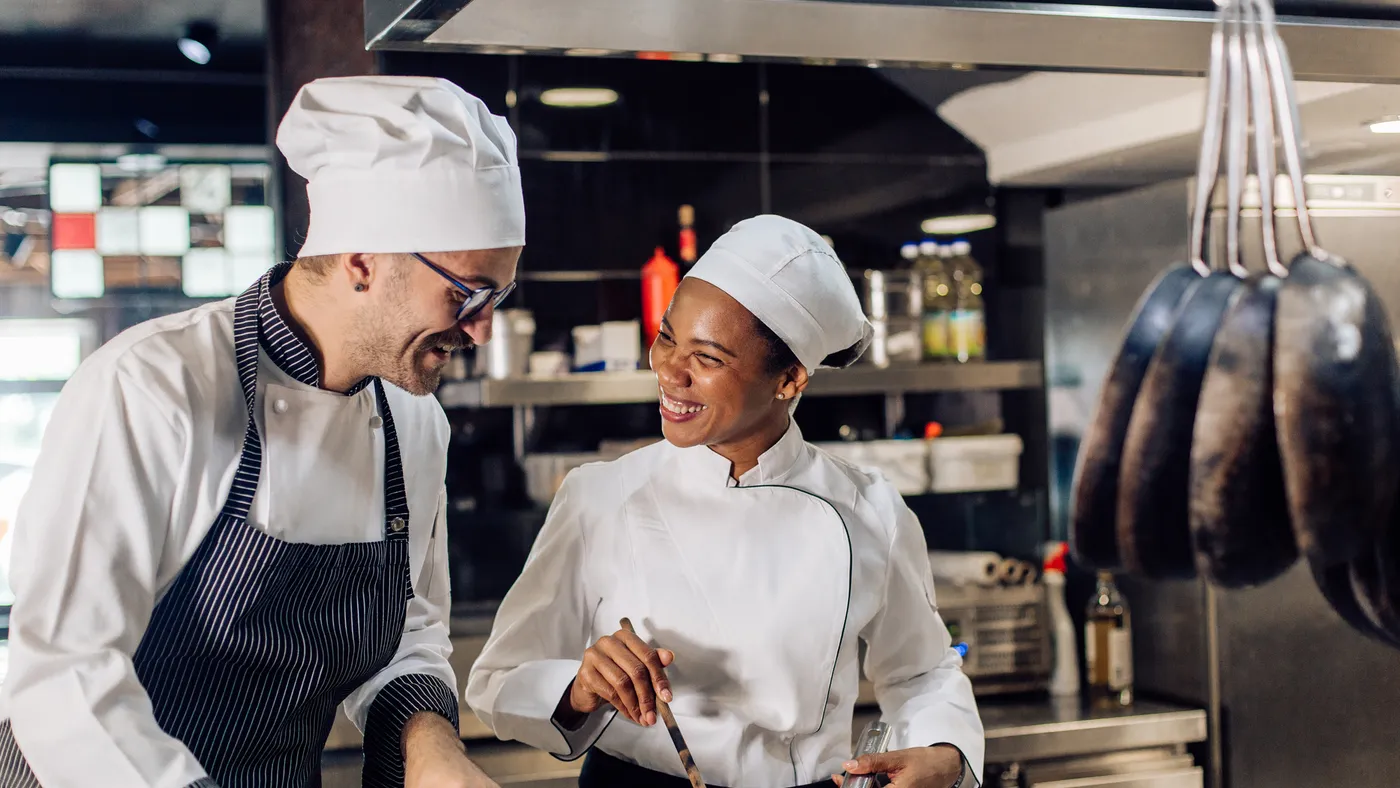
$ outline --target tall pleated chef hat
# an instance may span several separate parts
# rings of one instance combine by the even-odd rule
[[[302,86],[279,126],[276,142],[291,168],[307,180],[311,223],[299,257],[341,253],[447,252],[520,246],[525,242],[525,218],[515,135],[504,118],[492,114],[483,102],[446,79],[402,76],[358,76],[319,79]]]
[[[740,221],[708,249],[685,276],[709,282],[737,300],[785,342],[809,373],[815,371],[830,355],[852,349],[836,366],[847,366],[855,361],[868,345],[873,332],[846,268],[823,238],[804,225],[781,216],[763,215]]]

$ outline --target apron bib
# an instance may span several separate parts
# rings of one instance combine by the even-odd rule
[[[396,433],[381,381],[373,381],[384,434],[385,538],[381,541],[328,545],[293,543],[272,538],[247,522],[264,457],[255,418],[259,345],[257,312],[259,288],[257,282],[236,301],[234,332],[237,367],[248,410],[248,428],[232,488],[218,518],[158,604],[133,659],[137,676],[150,697],[159,727],[189,748],[212,779],[202,784],[224,788],[313,788],[320,785],[320,757],[342,700],[391,662],[401,640],[408,600],[413,596],[409,559],[409,514]],[[7,788],[39,787],[14,740],[9,721],[0,722],[0,786]]]

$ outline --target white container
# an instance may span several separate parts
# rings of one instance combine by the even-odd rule
[[[1023,450],[1022,438],[1013,434],[1000,435],[943,437],[928,441],[929,474],[931,478],[930,491],[937,493],[965,492],[1016,489],[1019,484],[1019,458]]]
[[[571,332],[574,344],[573,369],[577,371],[601,371],[604,367],[603,345],[602,338],[602,327],[598,325],[581,325],[573,328]]]
[[[568,354],[560,351],[538,351],[531,354],[529,358],[529,375],[533,378],[548,378],[569,375],[570,367],[570,358]]]
[[[863,469],[879,471],[904,495],[919,495],[929,492],[929,475],[928,442],[921,440],[878,440],[853,442],[823,442],[814,444],[833,455]]]
[[[631,321],[609,321],[601,324],[601,341],[604,366],[607,371],[632,371],[639,368],[641,361],[640,321]]]
[[[906,495],[918,495],[930,492],[929,442],[924,440],[878,440],[865,442],[866,464],[874,467],[881,471],[900,493]]]
[[[813,444],[835,457],[846,461],[858,467],[868,467],[866,443],[857,441],[836,441],[834,442],[818,442]]]

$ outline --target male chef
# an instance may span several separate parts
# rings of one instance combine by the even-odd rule
[[[480,101],[444,79],[381,76],[317,80],[303,87],[279,127],[276,145],[307,182],[312,219],[298,261],[276,266],[238,297],[140,324],[109,341],[83,364],[61,394],[14,529],[9,671],[0,693],[0,787],[297,788],[320,785],[320,757],[339,705],[364,733],[364,786],[494,786],[467,758],[458,734],[457,683],[449,662],[449,598],[444,487],[448,424],[432,394],[451,351],[488,340],[492,309],[510,292],[524,237],[524,213],[514,133]]]

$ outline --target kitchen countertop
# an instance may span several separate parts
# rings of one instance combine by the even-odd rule
[[[986,763],[1003,764],[1049,758],[1062,758],[1138,748],[1171,747],[1206,740],[1206,716],[1203,710],[1161,702],[1141,701],[1128,708],[1101,710],[1085,708],[1077,698],[1064,701],[1045,699],[1010,702],[985,697],[978,702],[986,737]],[[504,788],[511,785],[560,787],[573,785],[582,761],[562,762],[545,752],[515,742],[481,739],[467,742],[468,751],[475,762]],[[358,751],[329,752],[326,761],[327,773],[343,769],[347,779],[358,780]],[[852,736],[879,713],[872,708],[857,708]]]

